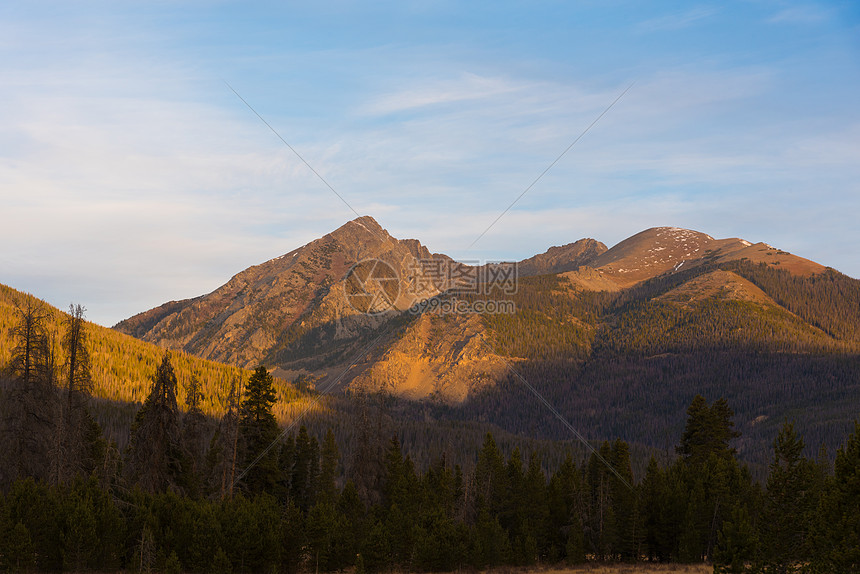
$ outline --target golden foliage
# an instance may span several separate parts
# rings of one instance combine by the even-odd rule
[[[165,351],[160,347],[87,321],[88,341],[92,364],[93,396],[97,399],[122,403],[143,403],[150,391],[153,377]],[[172,351],[171,361],[174,367],[179,385],[177,399],[184,410],[186,389],[192,378],[198,379],[203,395],[200,407],[207,416],[221,417],[231,382],[243,383],[250,377],[251,371],[233,366],[207,360],[179,351]],[[15,301],[34,297],[0,284],[0,368],[8,365],[14,345],[12,331],[16,321]],[[273,411],[280,425],[286,424],[309,406],[316,412],[320,405],[312,405],[312,397],[300,393],[288,382],[275,378],[277,398]],[[61,332],[61,322],[67,314],[50,306],[52,314],[47,327],[57,333]]]

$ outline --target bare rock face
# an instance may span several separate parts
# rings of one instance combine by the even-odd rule
[[[284,350],[297,335],[324,326],[334,331],[336,339],[349,339],[378,326],[398,311],[408,308],[417,301],[405,284],[415,273],[415,262],[445,257],[432,254],[416,240],[401,241],[391,237],[372,217],[361,217],[306,245],[267,262],[248,268],[211,293],[197,298],[166,304],[119,323],[116,329],[144,340],[192,353],[209,359],[251,367]],[[387,264],[398,279],[399,285],[373,280],[366,283],[370,288],[382,285],[391,292],[389,298],[379,298],[374,309],[361,309],[362,300],[351,300],[345,277],[356,264],[363,261],[381,261],[380,270]],[[363,310],[375,311],[370,315],[364,314]]]
[[[543,253],[524,260],[518,263],[518,272],[520,276],[527,276],[572,271],[589,264],[596,258],[607,251],[607,247],[602,243],[593,239],[587,238],[562,246],[552,247]]]
[[[464,401],[470,393],[493,384],[505,375],[507,367],[504,359],[493,352],[489,340],[489,336],[479,316],[475,315],[443,315],[428,313],[421,316],[391,345],[380,359],[355,379],[352,386],[374,390],[384,390],[400,396],[412,399],[430,399],[450,403],[458,403]]]

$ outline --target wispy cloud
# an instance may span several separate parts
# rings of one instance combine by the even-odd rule
[[[717,9],[709,6],[699,6],[688,10],[671,13],[648,19],[639,23],[636,27],[639,31],[648,33],[677,30],[689,27],[704,19],[706,19],[717,13]]]
[[[825,21],[831,18],[832,14],[832,10],[819,5],[806,4],[787,7],[777,12],[768,18],[768,22],[775,23],[808,24],[817,24]]]
[[[445,104],[482,101],[522,90],[524,86],[503,78],[484,76],[473,73],[462,73],[457,78],[429,82],[423,81],[416,85],[389,93],[379,95],[375,100],[366,105],[363,111],[368,114],[381,115]]]
[[[740,235],[795,249],[800,242],[856,245],[860,236],[846,214],[857,213],[860,120],[852,99],[857,79],[832,70],[833,85],[818,83],[831,60],[796,49],[782,37],[764,37],[765,51],[707,5],[667,14],[638,13],[640,33],[724,25],[736,40],[701,40],[682,34],[628,34],[630,25],[608,10],[586,23],[594,33],[571,34],[568,24],[589,16],[572,9],[567,20],[535,10],[481,14],[446,5],[455,23],[439,24],[432,9],[412,20],[392,5],[389,25],[414,31],[421,39],[388,41],[383,28],[356,9],[321,48],[311,8],[299,25],[288,14],[274,24],[207,19],[187,28],[185,10],[152,18],[110,17],[84,3],[68,13],[75,26],[39,13],[28,20],[0,11],[0,81],[5,89],[0,112],[0,199],[5,210],[0,242],[15,247],[0,251],[0,282],[35,292],[61,306],[80,300],[96,321],[109,324],[167,300],[205,294],[245,267],[281,255],[351,219],[353,215],[221,83],[225,75],[285,137],[360,212],[376,216],[395,236],[419,238],[437,252],[492,259],[522,258],[588,234],[609,244],[648,226],[666,224],[697,228],[716,236]],[[637,85],[468,255],[461,252],[633,79]],[[846,251],[839,265],[820,248],[821,262],[860,270],[860,256]],[[778,34],[780,26],[762,26],[763,15],[744,20],[762,34]],[[337,15],[326,12],[320,23],[329,32]],[[787,53],[773,59],[774,45]]]

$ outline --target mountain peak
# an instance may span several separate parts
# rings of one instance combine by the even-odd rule
[[[339,229],[343,229],[349,226],[359,226],[372,233],[381,233],[388,235],[386,231],[372,216],[364,215],[365,216],[360,216],[346,223]]]
[[[211,359],[251,366],[258,364],[289,344],[295,331],[324,324],[332,326],[340,338],[350,329],[342,329],[343,319],[358,314],[344,294],[344,282],[350,270],[362,261],[375,260],[384,262],[401,277],[407,276],[404,266],[416,260],[434,259],[434,255],[416,240],[399,240],[391,236],[373,217],[363,216],[347,222],[337,229],[288,253],[244,270],[213,292],[196,298],[164,305],[121,322],[115,327],[120,331]],[[412,296],[402,290],[393,305],[401,310],[413,305]]]
[[[527,276],[562,272],[575,270],[581,266],[587,265],[598,256],[606,251],[607,247],[602,243],[590,238],[586,238],[561,246],[552,246],[545,252],[518,262],[518,271],[521,276]]]
[[[682,241],[698,237],[702,237],[712,241],[715,239],[709,235],[694,230],[671,226],[658,227],[650,228],[642,232],[644,234],[653,233],[660,237],[665,235]]]

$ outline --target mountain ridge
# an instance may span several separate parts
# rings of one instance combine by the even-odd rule
[[[504,356],[497,344],[505,320],[441,314],[432,305],[430,314],[407,311],[415,304],[452,300],[451,284],[432,274],[443,268],[450,275],[477,276],[482,268],[458,263],[446,255],[432,253],[416,239],[394,239],[374,218],[364,215],[305,245],[234,275],[229,281],[209,294],[187,300],[167,303],[119,323],[116,329],[169,347],[249,368],[262,362],[287,379],[305,375],[322,387],[383,389],[411,399],[431,399],[460,404],[472,394],[505,379],[504,361],[523,360],[544,352],[532,346],[525,356]],[[559,276],[569,282],[573,299],[583,292],[606,293],[615,297],[641,291],[661,277],[678,277],[678,285],[647,297],[660,305],[681,305],[687,313],[697,313],[705,302],[724,302],[721,313],[731,313],[729,302],[772,310],[773,319],[794,334],[794,322],[780,304],[745,277],[719,267],[737,263],[761,263],[802,278],[825,274],[826,267],[762,243],[755,244],[739,238],[716,239],[702,232],[675,227],[655,227],[639,232],[609,248],[591,237],[555,247],[517,263],[519,277]],[[388,265],[399,280],[396,298],[382,311],[368,314],[351,307],[349,273],[366,260],[378,260]],[[571,313],[559,318],[563,327],[537,319],[549,333],[569,329],[583,350],[570,350],[571,356],[586,356],[601,322]],[[546,309],[517,310],[516,316],[546,316]],[[434,286],[429,291],[409,292],[417,284]],[[360,356],[356,355],[370,340],[377,343]],[[785,341],[811,335],[793,334]]]
[[[779,422],[790,415],[811,443],[834,447],[858,413],[853,405],[860,404],[860,281],[768,245],[736,239],[720,240],[702,233],[676,228],[651,228],[607,249],[592,238],[559,246],[521,262],[524,270],[511,293],[500,287],[461,293],[433,281],[432,266],[467,275],[492,268],[465,266],[423,247],[419,240],[396,240],[370,218],[351,222],[313,242],[241,272],[208,296],[167,303],[125,321],[125,329],[149,335],[153,343],[184,350],[183,357],[219,352],[234,358],[233,364],[264,365],[290,390],[293,386],[334,393],[336,404],[348,404],[353,393],[375,392],[405,400],[393,403],[399,420],[489,425],[517,436],[554,440],[568,437],[521,383],[525,380],[576,427],[595,437],[617,437],[658,450],[664,435],[679,432],[686,406],[695,394],[729,400],[744,436],[738,447],[743,456],[764,465]],[[400,279],[389,305],[365,313],[347,301],[352,285],[342,275],[367,258],[388,264]],[[509,300],[515,308],[503,313],[450,311],[454,304],[476,305]],[[125,363],[138,360],[124,351],[112,360],[118,371],[107,376],[120,381]],[[138,398],[148,381],[133,379],[126,384]],[[148,345],[144,356],[153,363],[160,346]],[[258,354],[248,358],[256,336]],[[414,292],[417,283],[430,290]]]

